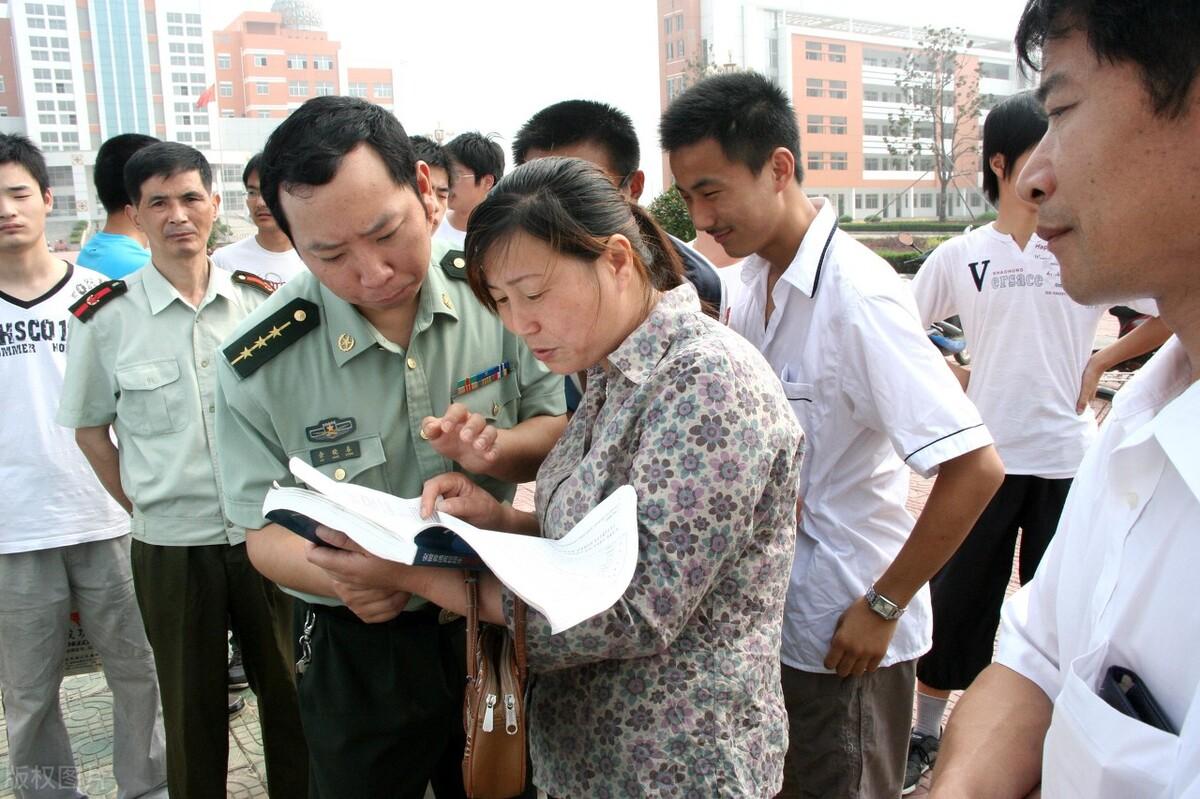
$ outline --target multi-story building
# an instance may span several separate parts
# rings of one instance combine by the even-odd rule
[[[918,125],[912,137],[896,136],[890,121],[913,111],[897,83],[905,73],[907,55],[917,48],[923,31],[914,27],[849,19],[804,12],[800,1],[748,2],[741,0],[658,0],[660,98],[663,108],[701,75],[724,69],[753,69],[771,78],[791,98],[798,117],[806,192],[831,198],[841,214],[855,219],[935,217],[939,188],[930,154],[933,133]],[[993,101],[1027,87],[1010,41],[971,34],[971,45],[962,50],[962,67],[967,74],[978,73],[979,117],[960,123],[968,140],[977,142],[981,122]],[[981,191],[977,146],[959,158],[947,201],[949,217],[974,218],[988,209]],[[905,156],[902,152],[915,136],[924,146],[921,154]],[[669,170],[664,159],[664,185],[669,185]]]

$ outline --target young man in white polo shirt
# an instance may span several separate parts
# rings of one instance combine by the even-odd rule
[[[997,220],[944,243],[933,252],[910,284],[924,325],[959,314],[973,355],[966,390],[992,433],[1005,466],[1005,481],[957,552],[931,582],[934,622],[933,647],[918,663],[918,712],[909,754],[905,791],[914,790],[923,772],[937,759],[942,717],[951,691],[965,689],[992,660],[994,640],[1020,529],[1019,578],[1022,585],[1031,579],[1054,532],[1075,471],[1097,428],[1090,406],[1077,413],[1076,400],[1099,322],[1108,307],[1079,305],[1064,292],[1058,263],[1036,232],[1037,206],[1016,194],[1017,176],[1047,128],[1046,114],[1030,91],[1008,97],[988,113],[983,132],[984,192],[998,212]],[[1151,343],[1161,344],[1166,334]]]
[[[1200,231],[1195,200],[1200,179],[1200,7],[1192,0],[1030,0],[1018,28],[1017,49],[1024,62],[1043,71],[1038,94],[1050,118],[1047,134],[1029,156],[1016,185],[1021,196],[1038,205],[1038,234],[1058,259],[1066,292],[1082,304],[1116,303],[1139,297],[1152,298],[1175,337],[1120,391],[1097,439],[1079,465],[1058,529],[1033,580],[1007,602],[1003,611],[997,662],[983,671],[959,701],[946,730],[934,776],[933,795],[940,797],[1194,797],[1200,795],[1200,619],[1194,597],[1200,550]],[[1149,709],[1149,696],[1162,712],[1161,722]]]
[[[980,417],[926,338],[910,294],[887,264],[837,228],[836,212],[825,200],[812,201],[802,191],[795,112],[781,91],[760,74],[741,73],[710,78],[689,89],[665,111],[660,130],[675,178],[698,229],[709,231],[732,257],[747,256],[741,273],[746,286],[730,324],[759,347],[777,371],[808,438],[809,450],[799,488],[802,515],[783,631],[783,682],[791,733],[783,796],[881,797],[898,795],[903,780],[917,658],[930,646],[929,599],[925,584],[958,546],[1002,480],[1003,469]],[[940,474],[916,526],[905,508],[908,484],[907,466],[924,475]]]

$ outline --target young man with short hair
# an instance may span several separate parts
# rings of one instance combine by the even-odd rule
[[[448,242],[457,250],[463,249],[468,221],[471,213],[504,174],[504,153],[498,144],[489,137],[477,132],[464,132],[443,146],[451,163],[450,190],[448,201],[448,213],[436,233],[437,238]]]
[[[145,265],[151,256],[145,246],[146,239],[129,218],[125,210],[130,201],[124,184],[124,167],[131,156],[139,150],[160,140],[141,134],[120,134],[105,141],[98,150],[93,172],[98,196],[106,212],[106,219],[103,229],[90,237],[84,245],[76,260],[78,265],[93,269],[112,279],[122,278]]]
[[[910,284],[924,325],[959,314],[973,355],[965,389],[992,433],[1005,467],[1005,480],[962,545],[932,581],[933,648],[918,661],[918,711],[909,754],[904,791],[911,791],[936,759],[944,711],[951,691],[965,689],[992,660],[995,637],[1020,530],[1019,578],[1022,585],[1030,581],[1052,537],[1079,461],[1097,431],[1090,405],[1078,414],[1075,401],[1105,307],[1076,304],[1063,290],[1059,264],[1036,233],[1037,205],[1017,195],[1017,177],[1047,128],[1046,114],[1030,91],[1008,97],[989,112],[983,130],[983,190],[998,213],[995,221],[942,244],[932,253]]]
[[[982,672],[956,705],[944,736],[931,790],[935,797],[1191,797],[1200,794],[1200,617],[1192,602],[1200,551],[1200,267],[1200,236],[1195,199],[1200,173],[1200,9],[1192,0],[1030,0],[1015,37],[1020,58],[1043,73],[1038,95],[1049,117],[1048,130],[1023,167],[1016,190],[1039,208],[1037,233],[1060,264],[1064,290],[1081,304],[1111,304],[1145,296],[1156,301],[1163,321],[1176,334],[1119,392],[1095,443],[1080,463],[1057,530],[1033,579],[1004,605],[996,661]]]
[[[783,778],[784,796],[884,797],[898,795],[902,786],[911,718],[916,659],[929,647],[929,600],[925,584],[961,542],[1002,479],[1002,466],[978,414],[927,340],[910,293],[887,264],[838,228],[835,210],[825,199],[810,200],[803,191],[795,111],[778,87],[754,72],[709,77],[688,90],[665,111],[659,131],[675,178],[697,228],[709,231],[731,257],[746,257],[742,272],[745,287],[730,324],[758,347],[776,370],[809,442],[799,493],[801,521],[782,638],[782,683],[789,716],[789,746]],[[938,478],[916,525],[905,509],[909,476],[906,467]]]
[[[260,153],[252,156],[244,168],[242,177],[246,192],[247,209],[257,230],[256,234],[218,249],[212,253],[212,260],[215,265],[229,272],[245,271],[276,285],[283,284],[305,269],[286,235],[282,232],[261,197],[259,171],[258,167],[262,157]]]
[[[465,684],[464,625],[421,598],[394,591],[361,590],[337,581],[307,559],[311,543],[262,517],[263,499],[274,482],[290,486],[289,456],[300,457],[333,479],[406,497],[419,496],[425,480],[453,468],[461,469],[498,498],[511,500],[517,481],[530,480],[565,426],[562,383],[474,297],[461,268],[441,266],[446,247],[431,245],[428,221],[432,205],[428,166],[419,160],[395,115],[361,99],[329,96],[310,99],[275,130],[266,144],[261,174],[264,199],[310,269],[278,291],[235,330],[218,357],[217,440],[228,517],[249,529],[247,544],[254,566],[295,596],[303,643],[298,688],[311,754],[311,785],[320,797],[384,796],[420,799],[431,781],[439,798],[462,796],[462,692]]]
[[[435,141],[424,136],[410,136],[410,139],[418,160],[425,162],[429,171],[434,203],[433,215],[431,219],[431,230],[437,232],[446,214],[451,184],[450,176],[452,169],[450,159],[444,148]]]
[[[603,171],[630,201],[637,203],[643,192],[645,176],[640,167],[640,145],[631,119],[623,112],[608,104],[587,100],[567,100],[549,106],[535,113],[519,130],[513,140],[513,163],[520,165],[528,161],[550,156],[574,157],[593,163]],[[699,297],[720,320],[727,321],[726,288],[718,272],[706,258],[683,242],[672,236],[672,241],[683,262],[685,275],[694,286]]]
[[[104,276],[53,257],[44,244],[45,219],[53,205],[43,156],[24,135],[0,135],[0,383],[4,392],[0,431],[7,448],[0,469],[0,592],[0,678],[8,738],[9,782],[17,797],[80,796],[76,768],[59,701],[71,612],[77,608],[83,628],[98,653],[113,697],[113,772],[122,797],[166,797],[166,762],[162,719],[153,658],[137,608],[129,560],[129,515],[104,492],[67,430],[53,420],[63,382],[70,307],[104,283]]]
[[[212,191],[212,169],[199,151],[181,144],[163,142],[139,150],[125,166],[130,218],[150,242],[151,262],[126,280],[104,283],[72,307],[71,343],[58,422],[75,429],[77,442],[107,491],[133,514],[132,567],[138,602],[154,655],[161,688],[166,729],[168,781],[171,798],[225,797],[228,747],[226,630],[229,623],[238,637],[250,685],[258,697],[270,796],[290,799],[307,793],[306,754],[291,671],[290,602],[252,567],[246,555],[245,529],[222,512],[224,474],[217,464],[214,426],[218,345],[270,291],[263,281],[213,268],[205,247],[220,200]]]

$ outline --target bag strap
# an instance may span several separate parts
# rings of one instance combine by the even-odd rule
[[[478,670],[478,654],[477,650],[479,634],[478,609],[478,582],[476,573],[464,570],[464,579],[467,589],[467,615],[466,648],[467,672],[471,682],[477,678]]]
[[[514,632],[514,649],[516,660],[518,682],[524,692],[527,676],[526,651],[526,606],[523,600],[514,593],[513,598]]]

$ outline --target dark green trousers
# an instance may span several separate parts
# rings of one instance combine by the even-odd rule
[[[310,748],[310,796],[328,799],[421,799],[430,783],[438,799],[464,798],[461,769],[464,742],[462,704],[465,681],[465,626],[462,620],[440,625],[435,608],[403,613],[388,623],[365,624],[344,607],[329,608],[296,602],[297,629],[302,629],[306,612],[313,607],[315,617],[311,640],[311,660],[298,680],[301,714]]]
[[[238,637],[248,681],[257,698],[270,796],[274,799],[293,799],[307,795],[307,751],[300,721],[293,672],[293,640],[291,636],[291,600],[252,568],[243,545],[168,547],[133,541],[131,555],[135,592],[155,659],[162,700],[167,750],[168,787],[172,799],[225,799],[228,746],[227,624]]]

